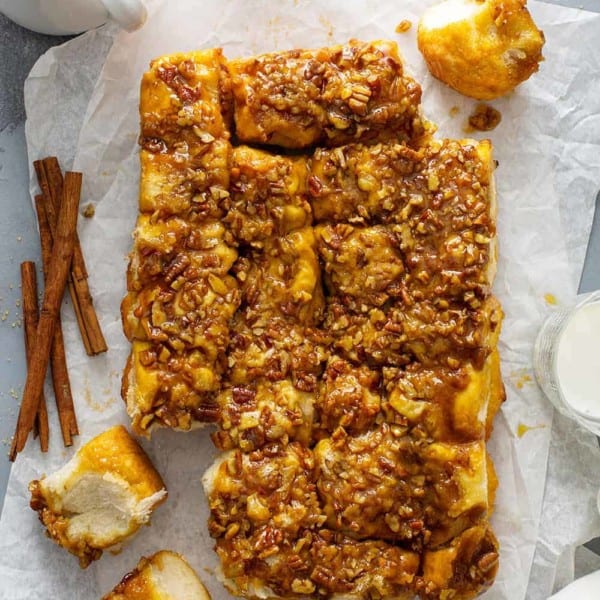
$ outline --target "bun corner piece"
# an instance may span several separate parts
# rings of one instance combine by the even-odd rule
[[[126,575],[122,580],[111,592],[104,596],[101,600],[211,600],[210,595],[194,571],[182,556],[172,551],[162,550],[149,557],[142,557],[134,570]]]
[[[538,70],[539,64],[543,59],[542,50],[545,41],[543,32],[536,26],[526,6],[526,0],[446,0],[425,11],[418,25],[418,46],[430,71],[435,77],[463,95],[480,100],[491,100],[508,93]]]
[[[30,483],[31,500],[30,505],[38,514],[50,537],[58,544],[79,558],[80,565],[83,569],[101,556],[104,550],[118,550],[118,545],[137,532],[142,525],[148,524],[152,513],[167,497],[167,491],[160,476],[143,450],[122,425],[110,428],[81,447],[69,462],[52,474]]]

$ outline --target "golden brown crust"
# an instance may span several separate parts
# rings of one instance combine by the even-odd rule
[[[329,299],[325,325],[332,333],[336,350],[344,357],[354,362],[380,366],[403,366],[415,362],[429,366],[441,364],[456,368],[466,361],[471,362],[480,370],[493,347],[489,339],[499,327],[502,317],[499,305],[493,297],[488,298],[480,309],[472,310],[456,303],[440,308],[435,302],[425,301],[403,308],[396,306],[382,309],[370,308],[366,314],[354,314],[335,297]]]
[[[279,318],[271,318],[264,326],[250,327],[241,319],[237,315],[232,324],[232,332],[228,355],[229,372],[228,377],[231,384],[249,384],[257,378],[265,378],[275,382],[290,377],[295,387],[302,391],[316,392],[319,377],[327,360],[330,337],[323,329],[307,327]]]
[[[205,132],[216,138],[229,136],[230,92],[231,88],[221,48],[208,50],[174,54],[153,60],[148,71],[143,75],[140,94],[140,110],[142,129],[141,146],[145,146],[149,140],[162,140],[176,143],[180,143],[182,129],[195,131],[198,138]]]
[[[348,224],[318,225],[316,231],[319,253],[323,262],[330,294],[338,296],[341,302],[354,311],[361,312],[369,307],[379,307],[388,302],[401,296],[404,265],[400,249],[400,242],[386,227],[379,225],[368,227],[354,227]]]
[[[543,32],[538,29],[526,7],[526,0],[487,0],[483,3],[470,0],[459,0],[451,2],[446,9],[443,3],[435,6],[423,15],[418,28],[418,45],[430,71],[434,76],[462,94],[481,100],[490,100],[511,92],[516,86],[527,79],[539,69],[539,63],[543,60],[542,49],[545,41]],[[435,24],[430,24],[430,15],[447,10],[444,22],[438,17]],[[463,7],[470,12],[457,20],[455,15],[460,14]]]
[[[414,175],[418,172],[423,156],[423,151],[409,148],[403,144],[390,142],[370,145],[352,144],[330,149],[317,148],[309,162],[310,168],[309,189],[314,216],[316,221],[347,222],[355,224],[370,224],[393,221],[395,215],[410,201],[413,188],[419,193],[424,186],[418,182],[413,183]]]
[[[142,557],[133,571],[126,574],[113,590],[104,596],[101,600],[176,600],[184,597],[179,594],[185,594],[185,600],[210,600],[210,596],[197,576],[182,556],[174,552],[163,550],[148,557]],[[171,593],[173,586],[180,591],[176,596]]]
[[[213,440],[219,449],[224,450],[239,448],[245,452],[253,451],[271,442],[286,442],[296,440],[306,445],[310,443],[312,432],[315,394],[297,389],[289,378],[276,381],[260,379],[245,385],[234,385],[222,391],[216,398],[219,409],[219,430],[213,434]]]
[[[321,529],[325,517],[320,508],[315,481],[314,459],[311,450],[294,442],[286,446],[270,445],[246,455],[239,450],[228,453],[206,483],[212,516],[209,526],[212,535],[217,538],[217,552],[221,559],[224,574],[235,587],[232,592],[252,598],[266,587],[274,595],[352,593],[365,596],[379,585],[388,590],[407,595],[418,566],[416,554],[378,542],[359,542],[341,534]]]
[[[428,600],[440,600],[447,598],[450,593],[453,598],[464,600],[472,598],[488,588],[493,582],[498,569],[498,543],[488,524],[483,522],[467,530],[457,537],[445,548],[424,553],[422,568],[422,573],[417,582],[417,589],[421,598]]]
[[[238,256],[234,240],[222,224],[217,221],[209,220],[197,225],[179,217],[171,217],[160,221],[142,213],[138,219],[134,236],[134,249],[128,271],[128,291],[139,291],[152,284],[161,284],[178,290],[176,280],[181,277],[179,284],[185,279],[192,280],[200,276],[211,273],[222,276],[230,270]]]
[[[357,366],[333,354],[330,358],[323,376],[323,381],[318,396],[316,408],[316,424],[315,439],[328,436],[339,428],[351,433],[361,433],[372,427],[381,415],[382,392],[381,387],[381,373],[377,370],[371,369],[365,365]]]
[[[137,433],[146,433],[156,425],[188,429],[197,421],[216,420],[212,394],[219,389],[221,377],[227,366],[226,351],[230,337],[229,322],[240,305],[241,295],[237,282],[229,272],[237,258],[236,241],[221,221],[229,208],[229,181],[231,166],[230,128],[232,120],[231,84],[220,49],[165,56],[154,61],[142,80],[140,103],[141,131],[141,162],[140,211],[128,273],[128,294],[121,307],[125,333],[134,343],[123,383],[123,395]]]
[[[240,244],[248,244],[255,248],[263,248],[267,239],[286,235],[293,231],[311,225],[312,221],[312,210],[307,200],[308,187],[307,161],[306,157],[289,157],[272,154],[245,146],[238,146],[233,149],[230,183],[231,199],[225,221]]]
[[[324,299],[313,229],[306,226],[285,236],[269,239],[261,251],[250,252],[236,263],[234,270],[242,291],[242,304],[240,312],[249,327],[264,327],[274,318],[286,319],[305,326],[314,326],[321,322],[324,310]]]
[[[493,211],[491,185],[493,168],[490,142],[442,140],[429,143],[418,152],[396,145],[379,144],[372,146],[354,145],[328,150],[317,150],[311,164],[311,198],[316,220],[349,221],[359,224],[385,224],[388,237],[397,254],[402,253],[406,273],[402,280],[404,302],[444,297],[459,298],[472,305],[489,293],[490,242],[495,236],[495,215]],[[330,235],[331,242],[321,237],[321,245],[324,249],[341,243],[340,236]]]
[[[49,536],[57,543],[79,558],[80,565],[83,569],[102,555],[102,551],[121,542],[134,533],[147,519],[150,511],[166,500],[166,489],[163,481],[144,451],[122,425],[111,428],[91,440],[81,447],[73,459],[60,471],[47,478],[32,481],[28,487],[31,494],[30,507],[36,511]],[[145,515],[120,517],[132,519],[124,532],[116,522],[113,532],[107,536],[105,532],[94,531],[94,523],[84,532],[75,529],[72,524],[79,513],[69,508],[74,502],[66,500],[71,493],[86,494],[81,488],[75,491],[80,482],[93,475],[115,482],[125,490],[132,502],[143,502],[155,498],[144,510],[149,512]],[[96,500],[89,497],[90,511],[95,506]],[[55,477],[60,477],[60,483],[55,482]]]
[[[214,402],[214,393],[220,389],[222,375],[227,368],[224,359],[215,363],[207,360],[200,350],[192,350],[174,353],[165,345],[146,342],[134,341],[123,378],[122,393],[135,432],[139,435],[148,435],[152,428],[159,426],[184,430],[189,430],[195,422],[213,422],[217,420],[217,408]]]
[[[104,596],[101,600],[146,600],[152,597],[152,589],[149,576],[150,562],[151,558],[142,557],[136,566],[134,570],[126,574],[113,590]]]
[[[354,141],[365,141],[380,138],[394,138],[413,143],[424,134],[424,129],[419,113],[421,89],[417,83],[405,75],[395,42],[382,41],[367,43],[351,40],[348,44],[311,51],[295,50],[230,61],[228,67],[231,74],[235,108],[236,134],[242,141],[272,144],[290,148],[302,148],[316,144],[335,146]]]
[[[319,475],[317,483],[329,527],[360,539],[373,538],[403,542],[404,546],[419,552],[423,547],[439,546],[479,520],[486,513],[488,496],[485,454],[481,441],[463,444],[432,443],[409,434],[407,427],[383,425],[358,436],[347,436],[339,432],[329,439],[320,441],[314,452]]]
[[[492,400],[494,392],[489,383],[492,376],[493,362],[490,355],[486,360],[483,368],[479,370],[470,365],[463,365],[457,368],[442,366],[426,367],[418,363],[412,363],[403,368],[387,368],[383,370],[384,384],[387,392],[386,401],[383,406],[387,422],[406,424],[420,436],[430,439],[447,442],[467,442],[481,440],[484,434]]]
[[[78,450],[77,454],[80,470],[87,472],[92,471],[102,473],[109,472],[118,476],[126,481],[138,497],[146,497],[165,487],[162,479],[147,455],[138,443],[127,431],[122,425],[111,427],[111,428],[89,441]]]
[[[226,62],[218,52],[194,53],[192,76],[184,56],[158,60],[144,82],[154,95],[142,93],[142,180],[141,209],[122,310],[126,334],[134,341],[123,389],[136,430],[144,433],[156,425],[188,429],[198,422],[215,422],[213,442],[227,453],[204,478],[211,511],[209,526],[229,589],[248,598],[344,595],[351,598],[472,597],[492,579],[482,574],[497,546],[486,524],[498,482],[484,444],[503,394],[496,347],[503,313],[491,293],[496,261],[493,163],[489,141],[430,139],[419,110],[420,88],[404,73],[393,42],[351,43],[317,51],[292,51]],[[323,145],[307,154],[280,154],[229,143],[232,112],[238,140],[296,148]],[[449,572],[440,573],[437,551],[451,554]],[[174,94],[175,117],[160,94]],[[167,82],[157,65],[168,66]]]

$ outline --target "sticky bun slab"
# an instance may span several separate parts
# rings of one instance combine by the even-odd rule
[[[209,532],[214,539],[224,585],[234,594],[251,599],[303,597],[469,599],[491,586],[498,566],[498,544],[489,525],[498,481],[485,445],[504,395],[497,345],[503,314],[491,291],[497,262],[494,166],[490,141],[435,139],[420,110],[421,87],[405,73],[395,42],[351,42],[317,50],[293,50],[227,61],[219,49],[173,55],[154,60],[142,81],[140,210],[128,272],[128,293],[122,304],[124,331],[133,344],[122,391],[136,432],[146,434],[159,426],[186,430],[210,422],[212,442],[221,453],[203,479],[210,509]]]
[[[315,50],[291,50],[231,61],[228,66],[232,81],[236,133],[240,140],[291,148],[304,148],[317,144],[336,146],[354,141],[367,141],[382,136],[400,139],[404,142],[414,143],[424,135],[425,128],[419,113],[421,87],[406,74],[395,43],[387,41],[367,43],[351,40],[348,44]]]

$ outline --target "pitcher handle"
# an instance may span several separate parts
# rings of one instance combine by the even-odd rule
[[[125,30],[131,32],[139,28],[146,22],[147,12],[145,5],[142,0],[101,0],[112,19],[118,23]]]

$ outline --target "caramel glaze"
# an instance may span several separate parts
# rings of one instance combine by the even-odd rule
[[[129,293],[122,305],[125,330],[134,345],[123,390],[136,429],[142,434],[157,425],[188,429],[196,422],[216,422],[213,443],[225,453],[207,485],[211,516],[209,525],[228,585],[238,595],[255,598],[262,587],[281,597],[348,595],[367,598],[471,598],[492,583],[497,569],[497,543],[488,524],[497,479],[484,447],[492,419],[504,396],[496,348],[503,312],[491,293],[496,258],[492,147],[488,141],[430,139],[430,125],[420,116],[420,86],[405,74],[393,42],[352,43],[324,50],[285,52],[226,62],[218,49],[163,58],[153,63],[142,84],[142,179],[138,227],[128,275]],[[231,143],[233,122],[236,141],[305,149],[302,156]]]

